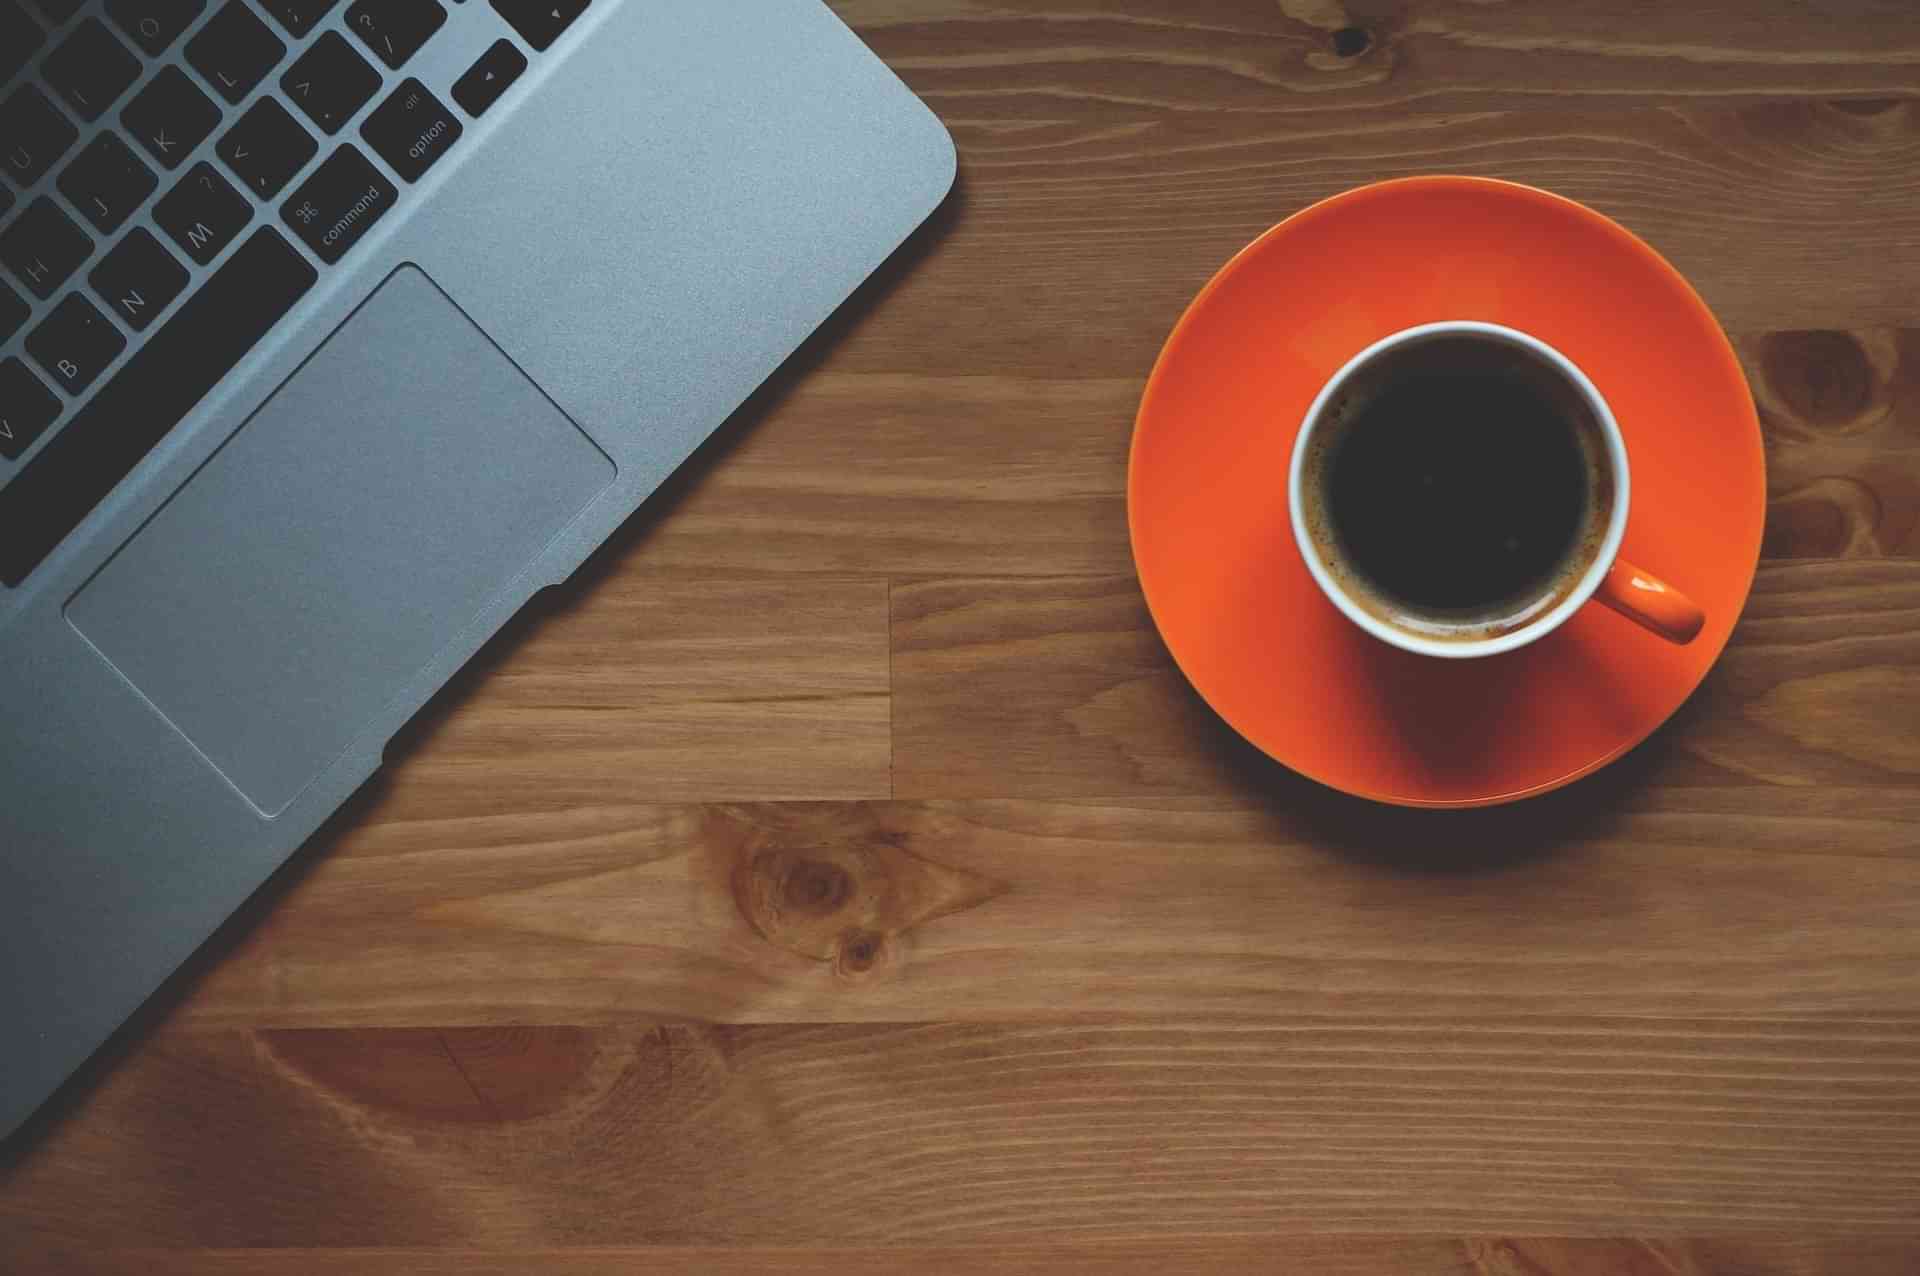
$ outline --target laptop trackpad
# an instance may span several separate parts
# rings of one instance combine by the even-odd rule
[[[70,621],[265,815],[278,815],[352,743],[615,476],[614,464],[421,272],[410,265],[396,272],[69,604]]]

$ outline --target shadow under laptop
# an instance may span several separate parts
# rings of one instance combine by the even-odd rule
[[[203,978],[249,938],[256,928],[386,796],[392,766],[419,748],[438,726],[458,710],[488,674],[510,660],[545,618],[562,611],[614,573],[619,563],[652,533],[742,439],[778,410],[800,380],[819,367],[833,347],[859,329],[950,232],[962,214],[966,199],[964,173],[946,200],[646,502],[566,582],[539,593],[388,742],[384,766],[324,823],[319,831],[196,951],[26,1122],[0,1144],[0,1189],[30,1153],[84,1107],[102,1082],[168,1014],[190,997]]]

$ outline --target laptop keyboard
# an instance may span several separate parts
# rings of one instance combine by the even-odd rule
[[[463,122],[489,110],[528,67],[528,53],[545,51],[587,7],[587,0],[489,0],[515,39],[498,38],[439,92],[406,72],[449,24],[448,0],[355,0],[335,19],[340,0],[0,0],[0,583],[16,588],[142,460],[299,302],[462,139]]]

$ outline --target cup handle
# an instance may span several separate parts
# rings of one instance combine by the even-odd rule
[[[1705,618],[1699,606],[1664,581],[1622,559],[1616,559],[1595,595],[1598,601],[1666,640],[1681,645],[1691,642],[1701,631]]]

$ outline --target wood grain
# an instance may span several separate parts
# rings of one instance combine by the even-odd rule
[[[1685,6],[1649,6],[1629,0],[1427,0],[1414,6],[1373,0],[1114,0],[834,0],[833,8],[911,81],[944,72],[975,87],[975,99],[1020,94],[1065,97],[1076,76],[1114,106],[1160,104],[1181,110],[1314,115],[1507,107],[1548,112],[1598,102],[1626,106],[1665,106],[1696,101],[1850,96],[1919,97],[1912,10],[1900,0],[1846,0],[1828,7],[1823,24],[1796,23],[1793,4],[1711,1]],[[1365,32],[1364,48],[1341,57],[1332,35],[1349,26]]]
[[[194,1025],[607,1024],[639,1014],[744,1022],[990,1021],[1098,1013],[1338,1014],[1357,1007],[1380,1013],[1834,1013],[1912,1007],[1920,993],[1920,834],[1913,787],[1838,789],[1800,800],[1755,785],[1657,788],[1657,756],[1612,769],[1595,787],[1438,823],[1422,814],[1374,808],[1274,772],[1272,793],[1231,805],[1214,798],[656,806],[367,826],[309,874],[178,1012]]]
[[[1228,1025],[1191,1017],[1034,1025],[617,1026],[603,1029],[262,1032],[167,1031],[107,1085],[59,1154],[26,1161],[1,1205],[16,1235],[177,1247],[756,1245],[880,1246],[1144,1240],[1291,1230],[1418,1233],[1829,1228],[1886,1235],[1911,1230],[1920,1178],[1920,1017],[1722,1017],[1710,1023],[1569,1016],[1463,1022],[1454,1017],[1350,1013]],[[186,1086],[222,1097],[196,1109],[174,1101]]]
[[[635,552],[621,559],[621,572],[701,571],[740,577],[883,571],[899,576],[1131,575],[1125,500],[1126,459],[1144,376],[1049,378],[1003,375],[945,376],[821,371],[790,387],[775,417],[754,421],[659,523],[649,525]],[[1772,509],[1763,552],[1767,558],[1920,556],[1920,327],[1739,333],[1737,342],[1760,406],[1767,441]]]
[[[903,584],[894,590],[894,783],[899,797],[1035,796],[1220,793],[1251,801],[1300,786],[1263,762],[1217,721],[1182,678],[1157,636],[1132,577],[962,579]],[[1675,789],[1763,783],[1749,798],[1757,814],[1776,800],[1797,810],[1836,790],[1891,790],[1909,804],[1920,796],[1920,562],[1870,561],[1792,562],[1762,568],[1750,605],[1722,662],[1641,763],[1657,771],[1658,789],[1644,800],[1665,805],[1689,800]]]
[[[1742,1240],[1618,1240],[1476,1237],[1460,1240],[1393,1237],[1290,1237],[1282,1248],[1261,1240],[1093,1243],[894,1248],[611,1247],[497,1251],[465,1249],[111,1250],[44,1256],[43,1270],[70,1276],[120,1276],[132,1270],[159,1276],[278,1276],[282,1273],[364,1276],[517,1276],[533,1270],[557,1276],[648,1276],[694,1272],[722,1276],[840,1276],[849,1271],[927,1271],[952,1276],[1075,1276],[1094,1271],[1118,1276],[1161,1276],[1166,1272],[1312,1273],[1319,1276],[1658,1276],[1909,1276],[1914,1250],[1902,1242],[1857,1237],[1844,1241]]]
[[[523,813],[611,803],[740,797],[885,797],[890,791],[888,584],[883,580],[740,581],[665,577],[603,589],[604,560],[597,560],[566,586],[543,594],[408,729],[389,754],[407,761],[389,768],[375,788],[402,816],[473,810],[475,794]]]
[[[844,343],[830,367],[928,374],[1139,375],[1198,286],[1250,237],[1308,203],[1369,180],[1459,170],[1540,184],[1592,204],[1642,234],[1686,273],[1731,328],[1766,331],[1790,315],[1804,328],[1912,322],[1920,267],[1920,47],[1905,0],[1842,4],[1816,23],[1788,4],[1376,4],[1258,0],[1036,0],[1030,3],[874,0],[848,10],[863,34],[948,121],[963,151],[964,185],[937,260],[904,284],[880,324]],[[1331,58],[1331,30],[1346,23],[1369,32],[1369,50],[1357,59]]]
[[[933,223],[572,581],[543,595],[395,742],[387,771],[91,1072],[0,1157],[0,1272],[1293,1272],[1520,1276],[1876,1276],[1920,1270],[1920,18],[1911,0],[1704,0],[832,0],[953,129],[962,182]],[[1585,200],[1639,232],[1686,273],[1735,336],[1768,438],[1770,517],[1755,598],[1722,664],[1668,726],[1618,765],[1561,793],[1503,810],[1438,815],[1376,808],[1324,791],[1265,760],[1211,716],[1168,661],[1133,582],[1125,519],[1126,445],[1147,369],[1193,292],[1250,237],[1314,200],[1378,178],[1443,170],[1517,178]]]
[[[703,474],[619,564],[620,574],[723,573],[732,579],[820,572],[1094,574],[1131,571],[1124,495],[1127,453],[1144,377],[1045,379],[990,374],[946,377],[819,372],[794,385],[774,418],[754,421],[728,448],[724,462]]]

